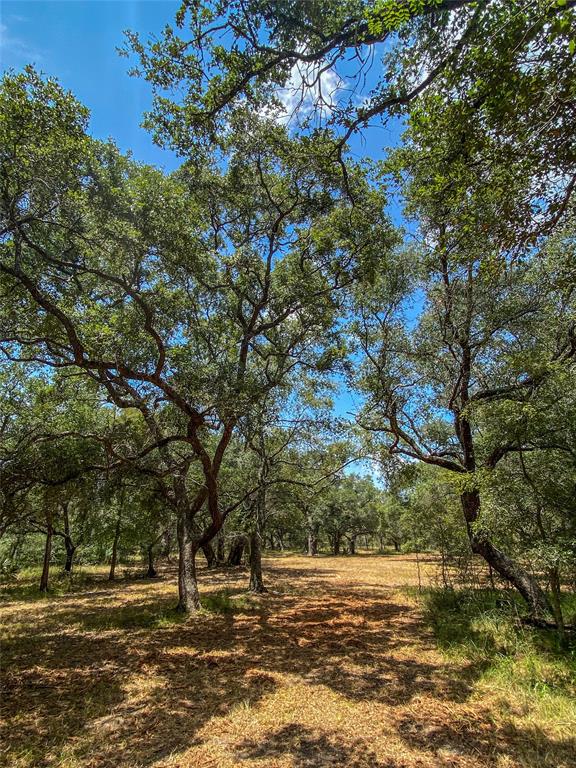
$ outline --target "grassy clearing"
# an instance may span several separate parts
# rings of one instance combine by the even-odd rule
[[[576,719],[569,654],[554,647],[548,637],[513,627],[504,606],[470,597],[440,601],[437,591],[424,592],[425,608],[414,590],[419,580],[414,559],[407,556],[305,557],[291,556],[265,558],[269,592],[262,596],[247,595],[244,570],[200,572],[204,611],[190,620],[175,614],[175,572],[166,570],[159,579],[106,583],[104,568],[72,584],[71,590],[35,600],[8,593],[0,610],[3,627],[3,709],[5,725],[0,761],[11,768],[318,768],[325,765],[363,768],[424,768],[428,766],[566,768],[576,765]],[[425,583],[433,563],[421,563],[421,578]]]

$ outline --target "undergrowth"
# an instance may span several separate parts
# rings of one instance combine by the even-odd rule
[[[421,595],[425,620],[433,631],[440,649],[449,659],[469,661],[469,672],[477,688],[496,697],[502,712],[514,715],[528,716],[536,726],[550,726],[567,733],[576,728],[576,638],[569,634],[562,642],[556,631],[531,628],[521,623],[523,608],[521,601],[512,593],[492,590],[468,590],[454,591],[427,589]],[[564,612],[567,622],[573,623],[576,610],[576,596],[566,595],[564,601]]]

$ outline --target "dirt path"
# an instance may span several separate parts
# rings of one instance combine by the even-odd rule
[[[168,611],[174,602],[174,577],[116,585],[42,601],[5,604],[1,618],[8,630],[3,646],[3,706],[7,719],[1,750],[3,764],[15,768],[160,768],[166,766],[185,768],[318,768],[325,766],[356,768],[411,768],[415,766],[494,766],[498,768],[576,765],[576,760],[567,743],[553,743],[543,734],[506,725],[474,691],[475,670],[460,663],[447,663],[436,650],[412,600],[397,587],[416,583],[415,563],[407,557],[361,557],[351,558],[266,558],[270,594],[248,600],[243,593],[245,573],[202,573],[203,591],[213,609],[196,620],[179,621]],[[230,587],[230,596],[221,596],[223,587]]]

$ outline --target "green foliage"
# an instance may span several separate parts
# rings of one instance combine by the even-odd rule
[[[340,477],[326,490],[320,502],[321,517],[320,524],[331,542],[335,554],[339,554],[340,547],[344,540],[348,542],[350,552],[354,551],[356,538],[361,535],[374,535],[378,526],[378,509],[379,493],[371,478],[351,474]]]
[[[368,32],[371,36],[379,37],[386,33],[396,31],[412,18],[433,10],[442,4],[443,0],[377,0],[372,7],[367,9],[366,15]]]
[[[215,535],[226,517],[229,532],[258,532],[302,548],[308,535],[339,548],[342,538],[375,537],[409,549],[438,549],[444,562],[469,559],[468,546],[489,535],[558,592],[569,583],[576,556],[574,520],[574,452],[575,266],[573,194],[576,171],[574,100],[574,14],[561,0],[528,4],[392,0],[298,3],[262,0],[184,3],[171,26],[147,45],[132,33],[127,40],[156,96],[147,123],[157,142],[178,151],[183,163],[173,175],[135,162],[110,142],[95,141],[87,132],[88,112],[69,92],[31,68],[4,76],[0,90],[2,183],[0,255],[1,325],[0,525],[2,570],[38,561],[43,541],[52,542],[52,566],[72,550],[79,564],[158,552],[184,520],[197,540]],[[365,450],[386,465],[388,453],[402,457],[404,479],[383,493],[370,480],[343,473],[337,464],[350,453],[327,415],[327,381],[336,371],[361,393]],[[405,117],[403,145],[378,165],[352,162],[345,143],[368,119]],[[386,216],[387,191],[398,183],[418,244],[407,247]],[[375,86],[358,101],[366,45],[383,61]],[[286,87],[300,88],[299,124],[287,126],[281,113]],[[282,426],[284,412],[296,408],[318,433]],[[346,72],[347,88],[323,94],[323,76]],[[458,522],[460,502],[477,501],[465,528]]]

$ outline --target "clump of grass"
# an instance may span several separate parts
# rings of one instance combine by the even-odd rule
[[[558,726],[561,722],[576,727],[576,642],[561,643],[555,631],[525,627],[519,620],[524,608],[514,594],[489,590],[451,591],[428,589],[422,595],[425,619],[434,632],[440,649],[450,658],[471,661],[470,673],[477,678],[479,686],[499,697],[502,710],[515,709],[531,716],[540,725]]]
[[[234,594],[228,589],[210,593],[202,597],[202,609],[210,613],[225,614],[231,614],[249,611],[254,608],[249,596],[242,594]]]

